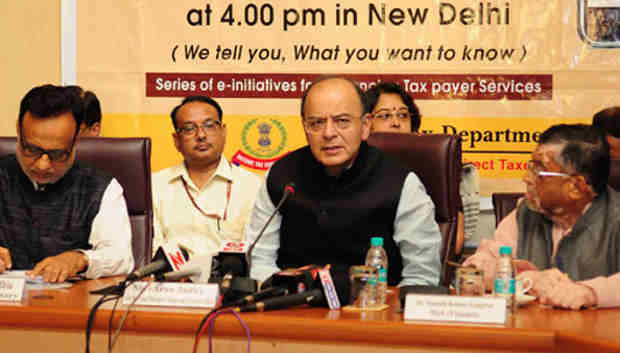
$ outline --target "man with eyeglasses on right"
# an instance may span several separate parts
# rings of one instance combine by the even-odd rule
[[[313,264],[321,266],[329,264],[340,277],[347,272],[350,266],[364,264],[371,237],[382,236],[388,259],[388,284],[393,285],[438,285],[440,266],[439,258],[441,238],[435,218],[434,206],[419,178],[366,142],[370,132],[370,122],[362,91],[354,81],[340,76],[322,76],[314,81],[304,93],[301,100],[301,120],[308,145],[290,153],[274,163],[259,191],[255,207],[246,230],[248,240],[252,241],[256,239],[282,197],[286,185],[291,182],[296,183],[295,194],[284,203],[257,243],[251,255],[252,263],[251,274],[254,279],[264,280],[280,269],[295,268]]]
[[[620,194],[607,185],[610,161],[608,143],[603,132],[595,127],[580,124],[551,126],[541,136],[523,179],[528,189],[523,202],[499,224],[492,239],[483,241],[475,253],[463,265],[472,265],[483,270],[488,288],[495,272],[495,262],[499,255],[499,247],[505,245],[512,247],[515,254],[519,276],[530,278],[533,282],[532,289],[541,303],[563,308],[578,309],[585,307],[611,307],[620,305],[620,216]]]
[[[243,230],[253,206],[261,178],[254,174],[230,163],[222,154],[226,140],[226,126],[223,122],[223,112],[221,106],[212,98],[205,96],[191,96],[184,99],[170,114],[174,130],[172,137],[176,148],[183,157],[183,162],[177,165],[160,171],[153,174],[154,230],[153,251],[157,251],[158,247],[167,243],[187,250],[190,256],[211,254],[218,251],[223,241],[228,240],[238,241],[243,240]]]

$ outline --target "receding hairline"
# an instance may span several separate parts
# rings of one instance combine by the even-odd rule
[[[365,110],[363,97],[358,93],[359,87],[354,81],[345,77],[339,76],[325,76],[318,79],[314,82],[312,84],[305,93],[305,100],[301,103],[303,103],[303,110],[306,108],[308,100],[313,89],[325,83],[332,81],[339,81],[347,83],[352,90],[354,95],[357,99],[359,103],[360,109],[364,115]],[[302,111],[302,119],[304,116],[304,111]]]
[[[198,104],[205,105],[212,108],[216,114],[217,117],[219,121],[222,121],[222,118],[216,106],[208,102],[196,100],[188,102],[184,103],[186,104],[181,104],[175,114],[175,120],[178,118],[180,113],[182,109],[193,104]]]

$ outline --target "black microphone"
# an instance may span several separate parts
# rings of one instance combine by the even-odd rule
[[[246,254],[249,246],[247,242],[238,242],[230,241],[224,243],[220,251],[217,256],[213,258],[211,275],[209,281],[211,283],[220,283],[220,293],[222,297],[222,304],[227,306],[241,297],[256,292],[258,286],[256,280],[249,278],[249,269]]]
[[[326,267],[319,272],[312,285],[311,289],[299,293],[266,299],[252,304],[240,306],[235,309],[240,312],[246,312],[272,310],[287,308],[295,305],[308,304],[313,306],[330,307],[331,309],[334,301],[338,302],[337,306],[348,304],[349,288],[348,274],[342,273]]]
[[[144,277],[151,275],[170,271],[174,269],[178,271],[182,265],[186,262],[188,255],[187,251],[171,245],[161,245],[158,249],[151,263],[138,269],[137,269],[128,275],[126,281],[128,282],[135,281]]]
[[[274,211],[263,227],[254,241],[248,246],[248,242],[226,242],[213,260],[211,277],[208,282],[221,284],[221,293],[223,297],[223,305],[229,305],[233,303],[241,297],[254,293],[257,289],[257,284],[255,280],[249,278],[251,253],[253,248],[263,235],[266,228],[280,208],[289,197],[295,193],[295,183],[287,183],[284,188],[284,193]]]
[[[130,283],[153,274],[157,275],[157,274],[174,270],[178,271],[188,258],[188,254],[186,250],[167,244],[159,247],[155,255],[150,263],[130,273],[125,280],[116,285],[106,287],[89,292],[92,294],[111,295],[123,295],[126,288]]]
[[[176,271],[171,271],[163,273],[157,274],[156,273],[155,277],[157,281],[177,281],[182,279],[196,276],[200,276],[202,274],[202,270],[198,268],[192,268],[192,269]]]
[[[323,289],[317,288],[309,291],[267,299],[263,301],[239,307],[236,311],[243,312],[250,312],[272,310],[288,308],[289,307],[304,304],[318,303],[324,299]]]
[[[253,249],[263,235],[267,227],[275,216],[286,200],[290,197],[294,196],[295,192],[295,183],[290,182],[285,185],[283,195],[265,224],[254,241],[250,246],[248,251],[248,255],[247,255],[251,263],[251,254]]]
[[[281,287],[271,287],[266,289],[262,290],[250,295],[245,296],[233,304],[233,306],[243,306],[274,297],[279,297],[288,295],[289,293],[288,289]]]
[[[270,287],[278,287],[287,288],[290,293],[298,293],[312,288],[314,282],[317,277],[319,271],[323,267],[316,265],[308,265],[297,268],[290,268],[284,269],[273,274],[263,282],[261,288],[266,289]]]

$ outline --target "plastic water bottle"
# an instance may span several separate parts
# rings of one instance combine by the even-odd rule
[[[387,281],[387,269],[381,267],[378,271],[377,279],[376,300],[376,304],[379,305],[384,304],[386,303]]]
[[[497,262],[496,271],[494,281],[494,295],[497,297],[501,297],[506,299],[506,305],[507,313],[514,314],[516,302],[515,289],[515,277],[514,266],[512,258],[512,248],[508,246],[502,246],[500,249],[500,256]]]
[[[376,306],[377,304],[376,300],[377,296],[377,282],[375,277],[368,279],[368,282],[366,283],[364,297],[364,303],[361,305],[364,307],[371,308]]]
[[[386,293],[387,289],[387,280],[388,260],[387,255],[383,247],[383,237],[371,237],[371,246],[367,253],[365,265],[377,268],[377,278],[376,299],[375,301],[376,305],[380,305],[385,304]]]

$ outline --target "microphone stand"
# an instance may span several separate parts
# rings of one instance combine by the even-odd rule
[[[251,254],[255,246],[263,235],[267,227],[275,216],[283,204],[289,197],[295,193],[295,184],[291,182],[286,185],[284,190],[284,194],[275,208],[274,212],[270,216],[260,231],[256,239],[251,243],[247,253],[248,263],[251,269]]]

